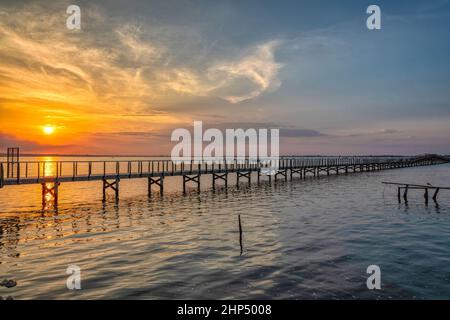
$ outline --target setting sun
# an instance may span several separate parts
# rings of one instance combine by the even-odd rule
[[[48,125],[47,125],[43,127],[43,130],[44,134],[49,135],[53,134],[55,130],[55,127]]]

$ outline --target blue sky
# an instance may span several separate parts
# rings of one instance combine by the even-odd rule
[[[191,126],[193,120],[202,120],[210,126],[259,127],[280,127],[282,131],[282,152],[294,154],[387,154],[450,153],[449,133],[450,103],[450,1],[440,1],[137,1],[58,1],[47,4],[42,1],[2,1],[0,30],[3,35],[0,68],[0,123],[0,142],[24,144],[31,151],[78,152],[83,144],[86,153],[127,153],[160,154],[170,150],[169,134],[173,128]],[[65,9],[71,3],[81,6],[82,28],[75,33],[64,29]],[[381,6],[382,30],[368,30],[366,8],[372,4]],[[59,128],[60,138],[31,135],[30,130],[46,121]],[[5,118],[28,119],[22,127],[8,128]],[[38,54],[30,54],[30,48],[37,50]],[[20,71],[21,77],[11,77]]]

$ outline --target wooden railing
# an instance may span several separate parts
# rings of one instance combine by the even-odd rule
[[[248,158],[233,158],[209,159],[203,158],[199,161],[193,160],[186,162],[175,162],[169,159],[159,160],[140,160],[72,161],[22,161],[18,163],[12,176],[6,177],[4,170],[5,163],[0,163],[0,186],[4,185],[6,180],[11,181],[17,180],[17,185],[21,182],[34,180],[38,182],[42,179],[72,178],[74,181],[81,177],[89,179],[92,177],[99,178],[107,176],[122,176],[135,177],[151,175],[177,175],[201,172],[208,173],[243,170],[256,170],[269,167],[268,159]],[[279,169],[322,167],[339,167],[365,165],[415,163],[413,162],[431,160],[434,156],[421,156],[419,157],[280,157],[278,165]],[[434,160],[445,162],[444,158]]]

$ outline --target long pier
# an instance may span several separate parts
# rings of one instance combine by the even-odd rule
[[[225,186],[228,187],[228,178],[230,174],[235,174],[237,184],[244,180],[251,184],[252,174],[256,174],[258,184],[261,178],[269,168],[267,162],[256,159],[236,159],[230,160],[225,158],[220,161],[195,161],[179,163],[169,160],[139,160],[125,161],[121,160],[97,161],[23,161],[12,163],[0,162],[0,188],[15,185],[42,184],[42,202],[44,209],[49,194],[53,200],[56,207],[57,205],[60,184],[65,182],[102,181],[104,200],[108,189],[114,190],[115,198],[119,199],[119,188],[121,179],[129,179],[148,178],[148,195],[152,194],[152,186],[156,186],[162,195],[164,188],[164,178],[172,176],[183,176],[183,193],[186,193],[187,184],[194,184],[200,193],[201,176],[207,174],[212,176],[212,189],[216,188],[217,181],[223,181]],[[413,157],[280,157],[278,166],[274,172],[267,176],[270,181],[281,178],[285,180],[291,179],[296,176],[303,179],[309,176],[315,177],[373,171],[420,166],[435,165],[450,162],[448,158],[437,155],[422,155]]]

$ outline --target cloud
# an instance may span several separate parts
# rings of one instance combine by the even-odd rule
[[[280,41],[270,41],[257,46],[251,50],[249,54],[236,61],[228,61],[216,64],[208,69],[208,80],[217,80],[220,84],[216,91],[223,98],[231,103],[237,103],[257,97],[264,92],[277,89],[282,84],[278,78],[278,73],[283,64],[275,62],[274,51],[280,45]],[[243,84],[243,81],[250,81],[251,85],[246,92],[242,92],[237,94],[233,94],[234,86],[238,87]]]
[[[34,151],[40,151],[43,149],[62,150],[66,150],[69,148],[73,147],[73,145],[54,145],[42,144],[32,141],[21,139],[16,137],[12,135],[5,134],[0,132],[0,146],[4,146],[5,148],[9,147],[13,147],[20,146],[21,151],[29,152]],[[5,150],[0,150],[3,151]]]
[[[303,138],[324,137],[329,135],[320,132],[315,130],[307,129],[291,129],[285,128],[287,129],[281,129],[280,132],[280,137],[297,138],[301,137]]]
[[[337,135],[335,136],[346,137],[357,137],[368,136],[387,135],[392,135],[404,133],[401,130],[385,128],[383,129],[368,131],[364,131],[348,133],[348,134]]]
[[[384,134],[391,134],[402,133],[402,131],[394,129],[383,129],[379,131],[379,133]]]
[[[106,108],[110,112],[147,112],[153,108],[153,104],[175,99],[176,95],[189,95],[194,97],[221,98],[233,104],[256,98],[262,94],[278,88],[280,84],[278,73],[282,65],[275,60],[274,52],[281,43],[275,39],[240,49],[228,50],[219,58],[212,56],[199,62],[195,54],[186,57],[186,46],[191,43],[198,44],[200,36],[191,30],[155,27],[145,22],[132,24],[124,19],[108,20],[105,14],[96,7],[83,10],[84,21],[89,21],[89,25],[76,32],[67,30],[62,22],[60,10],[30,4],[16,10],[4,9],[0,12],[0,42],[2,49],[0,56],[0,83],[4,87],[0,92],[1,98],[21,99],[25,100],[39,98],[61,102],[77,101],[78,105],[101,112]]]
[[[254,46],[246,50],[245,54],[237,58],[213,62],[211,66],[207,66],[203,67],[198,70],[194,70],[187,67],[167,68],[157,73],[157,87],[162,91],[171,90],[183,94],[187,94],[202,97],[219,97],[233,104],[256,98],[266,92],[275,90],[282,84],[278,78],[278,74],[282,64],[276,62],[274,56],[274,52],[279,43],[278,41],[268,41],[268,42]]]
[[[167,48],[155,44],[149,39],[142,38],[147,34],[143,31],[144,25],[138,25],[126,24],[118,27],[115,31],[122,45],[127,49],[126,53],[126,57],[132,59],[136,66],[148,65],[154,62],[159,62],[167,52]]]

